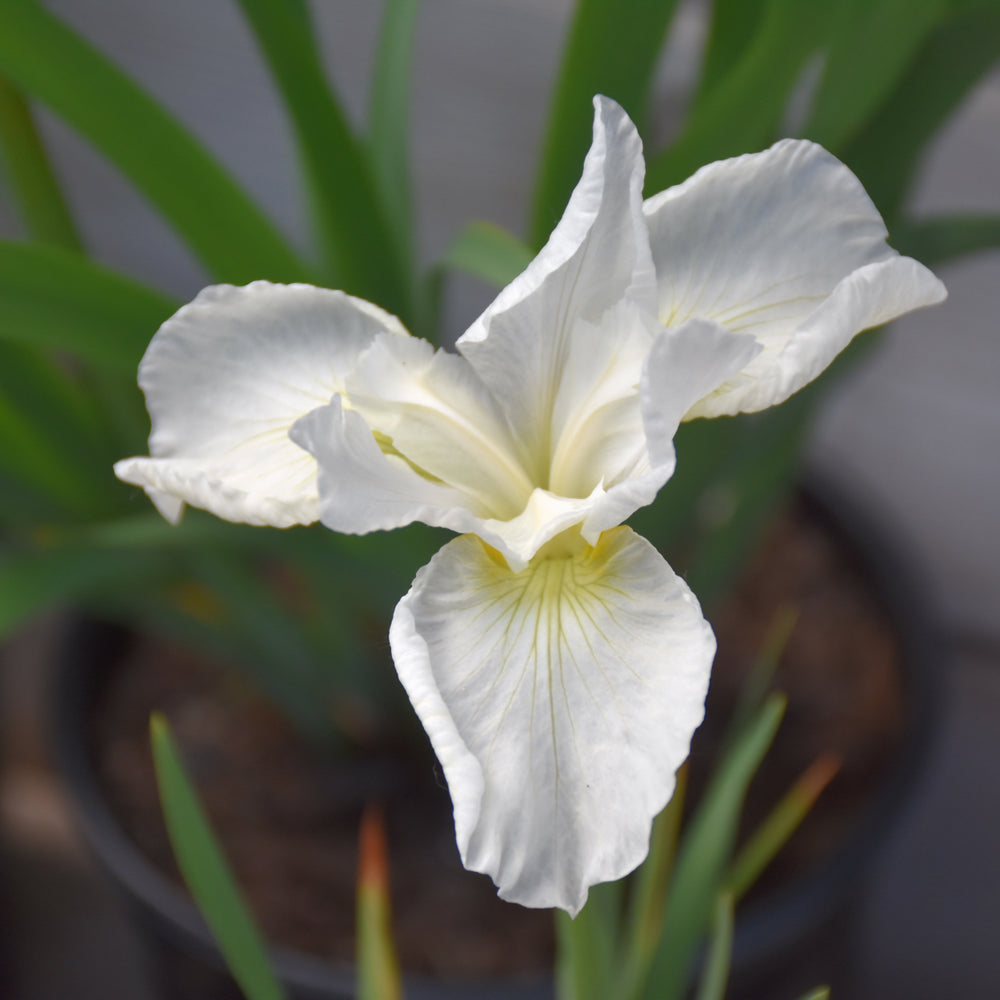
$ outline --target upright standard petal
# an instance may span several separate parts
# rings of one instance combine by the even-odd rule
[[[518,574],[477,538],[465,535],[449,543],[419,572],[408,595],[398,604],[389,635],[397,671],[441,761],[453,800],[458,845],[465,866],[492,876],[503,898],[533,907],[559,906],[574,914],[583,906],[590,885],[624,876],[647,852],[651,821],[672,795],[675,771],[687,756],[691,737],[701,720],[715,641],[693,595],[649,543],[622,526],[603,535],[596,547],[571,542],[548,559],[543,552]]]
[[[676,329],[661,330],[650,350],[643,369],[639,392],[633,399],[634,410],[640,420],[643,460],[632,469],[630,475],[610,482],[600,497],[593,497],[591,507],[582,525],[583,538],[594,544],[602,531],[620,524],[636,510],[652,501],[659,490],[673,474],[676,460],[673,438],[682,419],[693,403],[739,373],[761,349],[752,336],[728,332],[708,321],[693,320]]]
[[[764,348],[739,377],[695,406],[688,416],[709,416],[755,411],[781,402],[817,375],[858,332],[914,309],[941,301],[946,296],[942,285],[924,266],[900,256],[886,242],[887,233],[879,213],[852,172],[818,145],[802,140],[783,140],[767,151],[709,164],[683,183],[649,199],[645,205],[658,284],[658,309],[661,322],[670,328],[693,318],[709,319],[732,331],[752,333]]]
[[[762,345],[750,334],[730,332],[716,323],[701,319],[692,319],[676,328],[664,330],[654,344],[644,370],[641,386],[641,403],[645,430],[651,461],[658,465],[667,465],[672,473],[675,456],[673,440],[682,420],[696,402],[717,391],[719,386],[731,384],[763,351]]]
[[[277,285],[258,281],[246,287],[216,286],[207,289],[159,328],[140,366],[139,379],[151,417],[150,457],[124,459],[114,466],[119,478],[144,488],[167,518],[176,522],[187,502],[229,520],[282,527],[315,521],[319,513],[315,460],[290,440],[287,432],[300,416],[327,403],[342,388],[345,375],[378,334],[406,334],[396,319],[375,306],[345,294],[304,285]]]
[[[591,339],[581,334],[586,324],[599,327],[606,312],[628,299],[655,314],[654,278],[641,199],[644,169],[640,139],[623,109],[604,97],[595,99],[594,137],[580,180],[551,239],[522,275],[513,281],[458,342],[458,347],[499,402],[526,456],[525,463],[537,487],[549,488],[549,475],[563,426],[589,398],[594,382],[587,364],[595,366],[599,375],[608,357],[590,357]],[[637,384],[648,343],[641,330],[623,330],[616,363],[626,365],[633,381]]]
[[[424,341],[404,336],[378,337],[345,380],[345,396],[304,416],[291,430],[292,440],[313,455],[319,465],[320,519],[331,529],[355,534],[392,528],[416,521],[475,534],[499,551],[514,571],[522,570],[540,548],[560,533],[580,524],[585,540],[595,544],[601,532],[616,525],[653,499],[673,470],[672,436],[684,412],[698,398],[738,371],[759,348],[751,336],[732,334],[704,321],[694,321],[680,330],[645,329],[641,312],[627,301],[608,311],[599,327],[585,324],[580,334],[590,343],[586,405],[567,421],[548,481],[552,488],[534,487],[519,463],[518,453],[498,405],[464,358],[435,350]],[[634,374],[617,363],[622,340],[627,351],[630,327],[649,340],[658,335],[649,359],[657,359],[654,372],[642,374],[642,398]],[[572,384],[577,374],[571,366],[564,379]],[[650,441],[660,442],[651,461]]]

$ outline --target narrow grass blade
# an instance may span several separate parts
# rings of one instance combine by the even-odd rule
[[[601,94],[619,101],[642,131],[652,77],[662,45],[678,0],[580,0],[570,27],[549,118],[532,210],[531,241],[536,248],[542,245],[558,221],[577,179],[590,142],[594,95]]]
[[[688,767],[687,762],[678,772],[673,797],[654,822],[651,835],[649,856],[632,878],[630,906],[623,937],[623,996],[629,998],[636,996],[646,978],[650,962],[661,932],[683,814],[687,781]]]
[[[703,606],[709,607],[723,594],[748,553],[761,524],[793,480],[800,443],[814,390],[811,385],[780,407],[759,414],[683,424],[674,442],[680,459],[670,495],[636,514],[632,526],[652,540],[688,580]]]
[[[711,920],[711,908],[730,858],[747,788],[766,752],[780,723],[785,704],[783,696],[771,695],[746,731],[719,765],[697,811],[686,828],[670,889],[663,929],[642,997],[646,1000],[678,1000],[683,994],[696,953]]]
[[[305,0],[238,0],[242,10],[252,28],[281,93],[293,125],[323,246],[331,266],[331,282],[348,292],[373,301],[409,321],[411,310],[409,276],[388,222],[386,207],[379,202],[375,171],[327,81]]]
[[[369,119],[369,139],[371,158],[380,195],[402,259],[411,260],[413,252],[413,218],[410,163],[410,102],[412,55],[419,0],[387,0],[383,9],[383,20],[372,86]]]
[[[477,278],[497,288],[504,287],[526,268],[535,255],[530,248],[507,231],[491,223],[479,221],[470,224],[457,236],[441,260],[441,264]]]
[[[105,452],[99,429],[99,419],[89,399],[82,395],[71,376],[60,366],[29,346],[0,342],[0,461],[0,471],[56,502],[71,519],[85,519],[115,507],[117,492],[110,470],[111,456]]]
[[[849,140],[892,91],[931,31],[951,6],[949,0],[848,0],[839,4],[822,75],[804,134],[828,148],[837,148]]]
[[[799,617],[799,608],[787,605],[779,608],[770,624],[762,645],[741,688],[740,695],[728,727],[729,740],[737,739],[758,711],[772,685],[775,673]]]
[[[971,89],[1000,57],[1000,7],[994,3],[969,3],[958,6],[955,14],[934,28],[894,89],[851,141],[834,150],[855,172],[887,221],[891,232],[907,199],[927,144]]]
[[[75,251],[82,250],[81,240],[26,101],[7,79],[0,75],[0,157],[12,199],[17,204],[26,232],[37,241]]]
[[[630,521],[634,529],[651,540],[683,574],[687,571],[700,536],[705,509],[713,493],[720,495],[719,485],[727,483],[734,457],[739,454],[745,431],[743,417],[736,419],[693,420],[681,424],[674,441],[678,457],[677,470],[670,482],[669,496],[664,492],[649,506],[638,510]],[[720,505],[728,514],[728,502]],[[725,502],[728,498],[724,493],[721,498]]]
[[[557,951],[556,980],[558,1000],[604,1000],[616,994],[616,964],[621,906],[621,883],[604,883],[592,887],[586,905],[574,919],[561,910],[556,911]]]
[[[711,5],[709,36],[704,50],[699,81],[691,112],[696,114],[706,97],[740,60],[748,41],[754,37],[767,6],[768,0],[715,0]]]
[[[688,572],[688,582],[703,604],[710,606],[724,595],[767,519],[791,489],[807,424],[807,417],[821,389],[818,380],[781,406],[740,421],[740,451],[730,455],[729,476],[718,485],[727,493],[731,511],[719,524],[702,524],[694,557]]]
[[[389,889],[389,864],[384,821],[380,810],[369,806],[363,815],[360,834],[357,900],[357,950],[358,1000],[402,1000],[403,992],[391,925],[391,907]]]
[[[728,890],[736,901],[742,898],[801,824],[822,792],[837,773],[842,763],[838,755],[826,754],[820,757],[808,768],[755,831],[739,852],[730,867],[725,880]]]
[[[831,994],[831,989],[827,986],[820,986],[804,994],[799,1000],[830,1000]]]
[[[694,1000],[724,1000],[728,980],[731,959],[733,935],[733,915],[734,901],[731,893],[723,892],[717,898],[713,915],[711,932],[707,956],[696,995]]]
[[[647,159],[646,193],[652,194],[680,181],[708,162],[762,148],[772,141],[791,92],[807,60],[823,42],[829,18],[830,3],[803,3],[799,0],[770,0],[754,34],[729,72],[713,86],[686,121],[679,135],[664,152]]]
[[[986,250],[1000,249],[1000,215],[940,217],[903,222],[895,226],[891,236],[893,245],[902,253],[912,256],[931,267],[935,267],[960,257]]]
[[[97,366],[111,368],[134,379],[137,365],[156,328],[176,310],[177,304],[165,295],[76,255],[51,247],[0,241],[0,339],[24,343],[43,348],[68,352]]]
[[[4,73],[26,96],[43,102],[88,140],[145,194],[217,280],[244,283],[261,277],[279,281],[304,280],[310,272],[252,200],[176,120],[108,60],[34,0],[4,3],[0,42],[0,73]]]
[[[185,771],[165,717],[155,712],[150,721],[151,741],[159,793],[167,828],[178,865],[186,883],[214,937],[233,976],[248,1000],[283,1000],[285,994],[270,969],[263,941],[237,887],[229,866],[218,844]]]

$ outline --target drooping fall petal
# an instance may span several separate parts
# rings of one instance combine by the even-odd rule
[[[559,906],[575,914],[584,903],[590,885],[624,876],[646,855],[651,820],[671,797],[676,769],[687,755],[691,736],[701,719],[715,641],[693,595],[648,542],[623,527],[605,533],[595,548],[581,544],[551,558],[540,555],[518,574],[477,538],[466,535],[447,544],[418,575],[410,592],[398,605],[389,635],[397,670],[443,767],[453,800],[458,846],[465,866],[493,877],[503,898],[531,906]]]

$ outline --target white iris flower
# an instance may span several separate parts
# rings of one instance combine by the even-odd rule
[[[395,665],[447,776],[462,862],[493,877],[503,899],[578,912],[592,884],[624,876],[645,858],[652,819],[668,801],[703,708],[716,642],[694,596],[651,545],[621,523],[652,499],[674,471],[673,435],[682,419],[758,410],[780,402],[816,376],[858,332],[944,298],[943,286],[927,269],[887,247],[882,220],[851,171],[811,142],[783,141],[764,153],[718,162],[644,203],[642,145],[630,120],[613,101],[597,98],[593,144],[565,214],[544,249],[447,353],[409,335],[393,316],[347,294],[301,285],[209,288],[162,326],[138,373],[152,417],[151,456],[118,462],[118,477],[143,487],[166,518],[176,522],[186,502],[230,520],[277,527],[320,521],[337,532],[364,533],[420,521],[459,532],[419,573],[395,612],[389,636]]]

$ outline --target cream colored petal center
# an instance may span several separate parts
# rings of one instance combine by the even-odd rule
[[[377,341],[345,382],[347,406],[358,411],[372,430],[383,453],[407,464],[424,477],[455,487],[469,498],[470,508],[480,516],[508,520],[523,511],[533,487],[519,459],[504,420],[494,400],[463,357],[435,350],[427,342],[411,337],[385,337]]]

